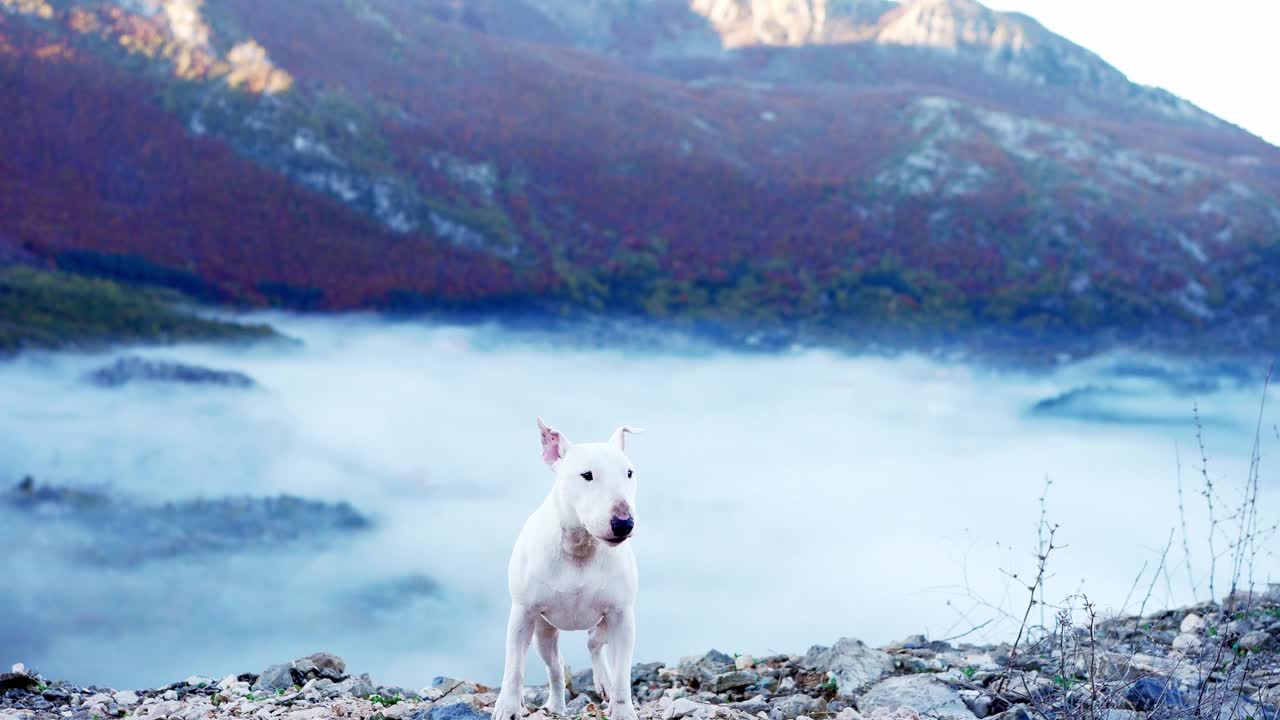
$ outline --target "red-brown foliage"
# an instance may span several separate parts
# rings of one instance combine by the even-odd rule
[[[456,249],[430,236],[399,236],[331,199],[310,192],[239,157],[219,142],[190,136],[178,119],[152,102],[150,85],[88,54],[75,52],[19,22],[0,16],[0,105],[0,232],[40,255],[55,256],[62,250],[79,249],[137,255],[166,266],[192,271],[224,288],[230,296],[252,301],[262,299],[257,290],[264,282],[321,290],[327,308],[364,307],[397,290],[459,300],[508,295],[516,290],[509,268],[488,256]]]

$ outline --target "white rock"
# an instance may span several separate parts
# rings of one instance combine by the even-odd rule
[[[165,701],[157,703],[143,706],[138,714],[138,718],[167,718],[177,713],[181,712],[184,708],[184,704],[178,701]]]
[[[315,707],[302,710],[298,710],[291,712],[286,716],[288,720],[319,720],[334,717],[332,710],[326,707]]]
[[[739,655],[735,660],[735,666],[737,670],[745,670],[753,668],[755,664],[754,658],[750,655]]]
[[[686,698],[680,698],[673,701],[671,705],[664,711],[662,716],[663,720],[677,720],[694,713],[699,709],[700,704]]]
[[[1184,633],[1177,636],[1172,643],[1172,648],[1177,651],[1185,655],[1195,653],[1199,651],[1203,645],[1203,641],[1199,635],[1194,633]]]
[[[861,720],[861,716],[855,709],[846,707],[837,714],[835,720]]]
[[[88,697],[84,700],[84,704],[89,705],[102,704],[106,704],[114,701],[114,698],[110,695],[103,693],[97,693]]]
[[[185,707],[180,711],[172,715],[173,720],[204,720],[209,714],[212,709],[211,705],[191,705]]]
[[[1180,625],[1180,631],[1183,633],[1198,633],[1205,629],[1206,622],[1201,615],[1194,613],[1190,613],[1185,616]]]
[[[815,646],[807,652],[802,662],[803,666],[808,669],[829,672],[836,679],[839,695],[854,695],[891,674],[894,668],[894,661],[887,653],[867,646],[859,640],[841,637],[832,647]],[[779,693],[785,693],[795,688],[794,684],[790,687],[779,686]]]
[[[409,702],[402,702],[389,706],[380,712],[388,720],[399,720],[404,717],[411,714],[419,708],[418,704]]]
[[[875,685],[859,699],[859,706],[865,711],[869,711],[874,715],[881,712],[895,713],[902,708],[911,708],[921,715],[939,720],[976,720],[976,716],[965,704],[957,692],[931,675],[910,675],[890,678]]]
[[[14,663],[11,668],[11,672],[15,674],[26,675],[26,668],[24,663],[18,662],[20,663]]]
[[[170,700],[170,701],[178,699],[178,694],[176,690],[166,690],[162,695],[162,699],[165,700]]]
[[[962,689],[957,692],[965,704],[976,717],[981,718],[985,718],[989,715],[992,702],[992,698],[981,691],[973,690],[966,690]]]
[[[138,704],[139,698],[136,693],[127,690],[116,692],[113,696],[114,701],[119,705],[129,707]]]

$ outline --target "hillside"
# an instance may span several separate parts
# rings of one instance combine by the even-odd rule
[[[835,338],[881,332],[950,333],[997,327],[1023,338],[1099,337],[1249,350],[1280,347],[1274,312],[1280,302],[1280,150],[1162,90],[1134,85],[1102,59],[1023,16],[995,12],[969,0],[820,0],[478,1],[313,0],[303,5],[224,0],[0,0],[0,91],[17,111],[0,119],[0,245],[69,269],[185,286],[210,299],[315,309],[468,307],[577,308],[813,331]]]
[[[41,349],[90,348],[120,341],[163,343],[182,341],[245,341],[279,338],[269,326],[248,325],[202,317],[183,307],[174,293],[123,286],[109,281],[83,278],[19,267],[0,268],[0,356],[20,350]]]

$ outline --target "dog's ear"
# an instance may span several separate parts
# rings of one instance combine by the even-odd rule
[[[625,450],[625,437],[627,433],[635,433],[637,434],[645,432],[640,428],[635,428],[625,425],[616,429],[610,438],[609,442],[617,447],[621,450]]]
[[[552,466],[567,453],[570,443],[561,433],[545,425],[540,416],[537,420],[540,433],[542,456],[545,463]]]

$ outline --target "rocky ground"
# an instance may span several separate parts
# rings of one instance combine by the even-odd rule
[[[716,651],[670,663],[636,664],[632,676],[641,720],[841,720],[884,719],[992,720],[1155,720],[1201,718],[1208,720],[1280,720],[1280,584],[1261,593],[1233,593],[1225,601],[1143,617],[1096,619],[1086,609],[1060,613],[1053,628],[1031,628],[1015,643],[981,646],[912,637],[877,650],[848,637],[801,655],[733,656]],[[0,720],[70,718],[74,720],[246,718],[388,720],[488,720],[498,688],[445,677],[418,691],[377,685],[366,675],[350,675],[342,659],[321,653],[262,670],[218,679],[193,677],[156,689],[119,691],[49,680],[19,664],[0,676]],[[569,713],[580,720],[601,720],[606,709],[593,694],[590,670],[570,676]],[[530,687],[524,692],[533,720],[553,720],[537,706],[545,699],[546,687]]]

